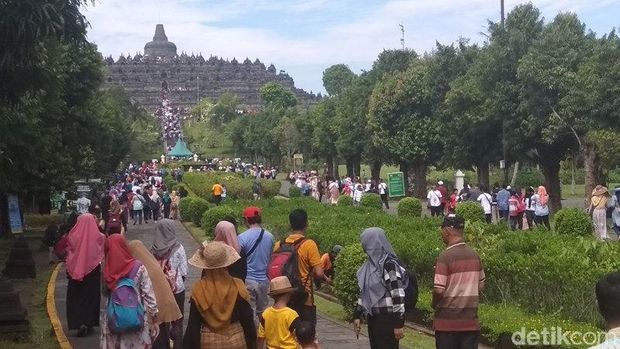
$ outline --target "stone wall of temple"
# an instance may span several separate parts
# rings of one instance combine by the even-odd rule
[[[160,89],[164,80],[167,84],[170,92],[169,97],[182,107],[192,107],[199,99],[208,98],[215,102],[224,92],[229,92],[238,96],[243,108],[247,110],[257,109],[261,104],[259,89],[268,82],[275,81],[292,90],[296,95],[301,104],[314,104],[322,97],[307,92],[301,89],[295,88],[293,79],[287,74],[283,72],[276,72],[275,66],[271,65],[267,67],[258,60],[251,62],[248,58],[243,62],[239,62],[235,59],[228,61],[221,58],[213,57],[205,60],[202,56],[198,56],[182,54],[177,57],[158,58],[146,57],[138,54],[134,57],[121,57],[115,61],[111,57],[105,58],[106,68],[104,87],[123,86],[130,96],[149,110],[155,110],[160,102]]]

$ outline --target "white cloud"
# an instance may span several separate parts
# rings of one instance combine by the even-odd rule
[[[322,90],[321,73],[328,65],[345,62],[353,67],[369,67],[382,49],[399,47],[400,32],[398,23],[406,25],[406,45],[420,52],[431,50],[436,40],[443,43],[453,42],[460,36],[472,38],[475,42],[483,40],[478,33],[485,30],[487,18],[499,19],[499,2],[487,0],[398,0],[364,5],[360,1],[296,0],[277,1],[269,0],[231,0],[227,1],[183,0],[103,0],[85,10],[92,27],[89,37],[105,55],[117,55],[142,51],[145,43],[151,40],[156,23],[164,23],[168,38],[177,44],[179,51],[202,52],[206,57],[211,54],[241,60],[258,58],[267,64],[274,63],[278,69],[287,70],[295,80],[297,86],[310,90]],[[550,18],[559,11],[584,11],[615,4],[618,0],[536,0],[535,4]],[[525,1],[518,0],[506,0],[506,11]],[[270,18],[291,23],[288,27],[270,22]],[[308,29],[303,32],[294,27],[298,23],[308,24]]]

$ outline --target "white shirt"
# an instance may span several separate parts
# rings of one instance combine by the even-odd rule
[[[89,208],[91,204],[91,200],[85,197],[81,197],[77,200],[76,209],[79,214],[82,214],[87,213]]]
[[[188,267],[185,249],[181,244],[173,253],[169,258],[170,268],[176,271],[176,277],[175,292],[179,293],[185,290],[185,287],[183,279],[184,276],[187,276],[188,272]]]
[[[606,337],[604,342],[598,345],[590,347],[590,349],[615,349],[620,348],[620,328],[612,328],[607,332],[605,337]]]
[[[442,196],[441,192],[440,192],[437,190],[432,190],[428,192],[427,198],[429,202],[430,205],[434,207],[437,207],[441,205],[441,201],[440,200]]]
[[[485,214],[491,214],[491,204],[492,198],[490,194],[487,193],[483,193],[478,196],[477,200],[481,205],[483,209]]]
[[[386,194],[387,186],[387,184],[385,183],[380,183],[378,187],[379,191],[379,194],[382,195]]]

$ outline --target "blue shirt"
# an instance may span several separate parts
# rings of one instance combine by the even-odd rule
[[[265,229],[263,238],[251,255],[247,257],[247,273],[246,280],[258,282],[268,282],[267,274],[267,270],[274,244],[273,235]],[[238,236],[241,249],[245,254],[252,248],[259,237],[260,236],[261,228],[257,227],[258,228],[250,228]]]
[[[502,189],[497,193],[496,198],[499,210],[509,210],[509,200],[511,195],[509,191],[505,189]]]

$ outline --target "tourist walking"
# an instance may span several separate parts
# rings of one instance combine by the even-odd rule
[[[509,219],[509,202],[511,195],[509,188],[504,184],[501,189],[497,192],[496,197],[497,204],[499,215],[499,219],[507,222]]]
[[[263,349],[266,345],[268,349],[274,348],[283,349],[297,349],[298,347],[294,332],[299,319],[298,314],[292,309],[288,305],[292,295],[295,290],[286,276],[279,276],[270,281],[269,295],[274,299],[274,304],[265,310],[261,315],[258,333],[257,348]]]
[[[441,216],[443,215],[441,202],[442,196],[441,192],[433,185],[429,191],[427,195],[427,205],[430,210],[431,216]]]
[[[230,276],[227,268],[238,260],[240,256],[232,247],[220,242],[211,242],[194,253],[189,261],[191,265],[204,270],[202,278],[193,285],[191,290],[190,309],[187,327],[183,340],[184,348],[201,349],[256,349],[256,328],[253,320],[253,312],[248,301],[250,296],[242,280]]]
[[[442,215],[444,215],[446,211],[446,206],[449,198],[448,193],[448,191],[443,181],[439,180],[437,184],[437,190],[440,192],[441,196],[441,209]]]
[[[99,321],[101,289],[100,283],[101,277],[101,265],[104,255],[105,236],[99,230],[96,219],[93,215],[86,213],[79,216],[76,223],[67,235],[67,246],[66,267],[68,282],[66,305],[67,318],[69,330],[77,330],[77,336],[84,336],[92,332],[93,327],[99,326]]]
[[[388,189],[387,185],[382,178],[381,180],[380,178],[380,182],[378,186],[378,191],[382,201],[385,206],[386,209],[389,209],[388,196]]]
[[[535,205],[531,197],[534,195],[534,187],[528,187],[523,200],[525,209],[525,216],[529,231],[534,229],[535,211]]]
[[[105,246],[105,263],[103,272],[105,284],[104,293],[108,310],[104,312],[102,316],[100,348],[108,349],[131,348],[151,349],[154,339],[159,335],[159,329],[156,318],[158,314],[158,310],[155,295],[149,275],[145,266],[132,256],[125,238],[119,234],[114,234],[107,238]],[[138,310],[141,306],[143,313],[118,313],[129,318],[123,320],[136,320],[140,323],[138,331],[122,328],[115,328],[123,323],[116,318],[108,318],[108,313],[113,302],[117,304],[129,303],[134,297],[126,295],[126,292],[133,292],[137,298]],[[134,319],[133,317],[141,315],[141,318]],[[133,304],[126,307],[136,308]]]
[[[134,194],[132,198],[131,203],[133,210],[133,226],[137,223],[141,225],[142,223],[143,215],[143,211],[145,200],[143,196],[141,195],[141,191],[138,189]]]
[[[364,229],[360,236],[362,247],[368,257],[357,272],[357,277],[360,294],[354,316],[354,328],[357,335],[361,330],[361,319],[365,319],[368,325],[368,332],[371,349],[399,349],[399,340],[404,338],[405,290],[409,283],[408,274],[401,264],[386,236],[384,230],[376,227]]]
[[[157,221],[159,218],[162,204],[162,200],[158,192],[155,188],[154,189],[153,187],[151,197],[150,195],[151,202],[150,202],[153,221]]]
[[[486,223],[491,224],[492,222],[492,196],[488,193],[486,191],[486,186],[482,185],[481,184],[480,189],[482,193],[478,195],[476,199],[479,202],[483,209],[485,216]],[[471,189],[470,191],[470,195],[472,193]]]
[[[171,289],[170,284],[159,263],[140,240],[132,240],[127,243],[132,256],[137,260],[143,264],[147,271],[152,283],[158,310],[156,319],[156,323],[159,327],[159,335],[155,340],[152,347],[154,349],[170,349],[170,334],[169,327],[171,322],[182,319],[182,313]]]
[[[172,201],[171,197],[168,191],[164,191],[162,197],[163,213],[163,217],[166,218],[170,218],[170,214]]]
[[[220,205],[220,204],[222,200],[222,196],[223,188],[219,181],[215,181],[217,182],[212,186],[212,194],[214,202],[216,205]]]
[[[612,220],[612,228],[617,235],[620,240],[620,187],[616,187],[614,190],[614,194],[611,198],[608,203],[608,207],[612,210],[611,216]]]
[[[243,212],[243,218],[248,229],[238,236],[240,248],[247,261],[247,274],[245,282],[250,297],[249,301],[254,314],[254,320],[256,325],[258,325],[258,318],[266,308],[268,304],[268,297],[269,281],[267,277],[267,269],[271,256],[274,243],[273,235],[262,227],[262,223],[261,210],[256,207],[247,207]]]
[[[110,207],[107,215],[106,216],[104,231],[105,231],[106,235],[117,234],[124,234],[126,230],[127,223],[126,216],[123,211],[122,207],[118,201],[114,199],[110,203]]]
[[[332,181],[331,181],[328,188],[330,195],[331,204],[335,206],[338,202],[339,197],[340,193],[338,181],[334,180]]]
[[[549,208],[548,204],[549,200],[549,196],[544,186],[539,186],[537,192],[533,195],[531,199],[534,205],[535,223],[539,227],[544,225],[547,229],[551,229],[549,219]]]
[[[597,185],[592,192],[590,203],[589,211],[593,222],[595,234],[597,239],[602,240],[607,240],[607,217],[606,215],[609,193],[607,188],[601,185]]]
[[[477,349],[480,335],[480,327],[478,317],[479,294],[484,289],[485,276],[479,255],[465,243],[463,237],[465,221],[461,216],[449,215],[444,219],[441,230],[442,240],[447,247],[438,257],[435,267],[434,284],[432,300],[432,307],[435,311],[433,325],[435,332],[436,349]]]
[[[293,297],[288,305],[299,314],[300,319],[308,321],[316,325],[317,320],[316,315],[316,308],[314,304],[313,281],[315,278],[323,281],[329,284],[332,280],[323,272],[321,257],[316,242],[311,239],[306,238],[306,231],[308,227],[308,216],[306,211],[302,209],[294,209],[289,215],[289,222],[292,232],[282,241],[278,241],[274,247],[274,253],[277,253],[285,244],[296,249],[299,281],[302,284],[293,286],[303,288],[305,292],[298,292],[302,297]]]
[[[515,230],[517,229],[522,230],[523,211],[521,211],[523,208],[522,199],[516,188],[515,190],[511,190],[511,195],[509,201],[509,216],[510,220],[509,222],[511,230]]]
[[[152,246],[151,252],[160,265],[165,275],[169,282],[169,286],[172,291],[183,316],[184,312],[185,294],[185,287],[184,282],[188,272],[187,259],[185,249],[176,236],[175,226],[175,222],[169,219],[163,219],[157,223]],[[179,319],[170,324],[170,336],[175,342],[174,348],[180,348],[180,342],[183,332],[183,320]]]
[[[245,255],[241,250],[236,230],[235,225],[227,221],[219,221],[215,228],[214,241],[219,241],[233,248],[236,252],[240,254],[240,259],[232,265],[228,267],[229,274],[233,277],[240,279],[245,282],[247,274],[247,259]]]
[[[178,209],[180,201],[180,198],[176,191],[173,190],[171,193],[171,198],[170,215],[170,219],[174,220],[178,219]]]

